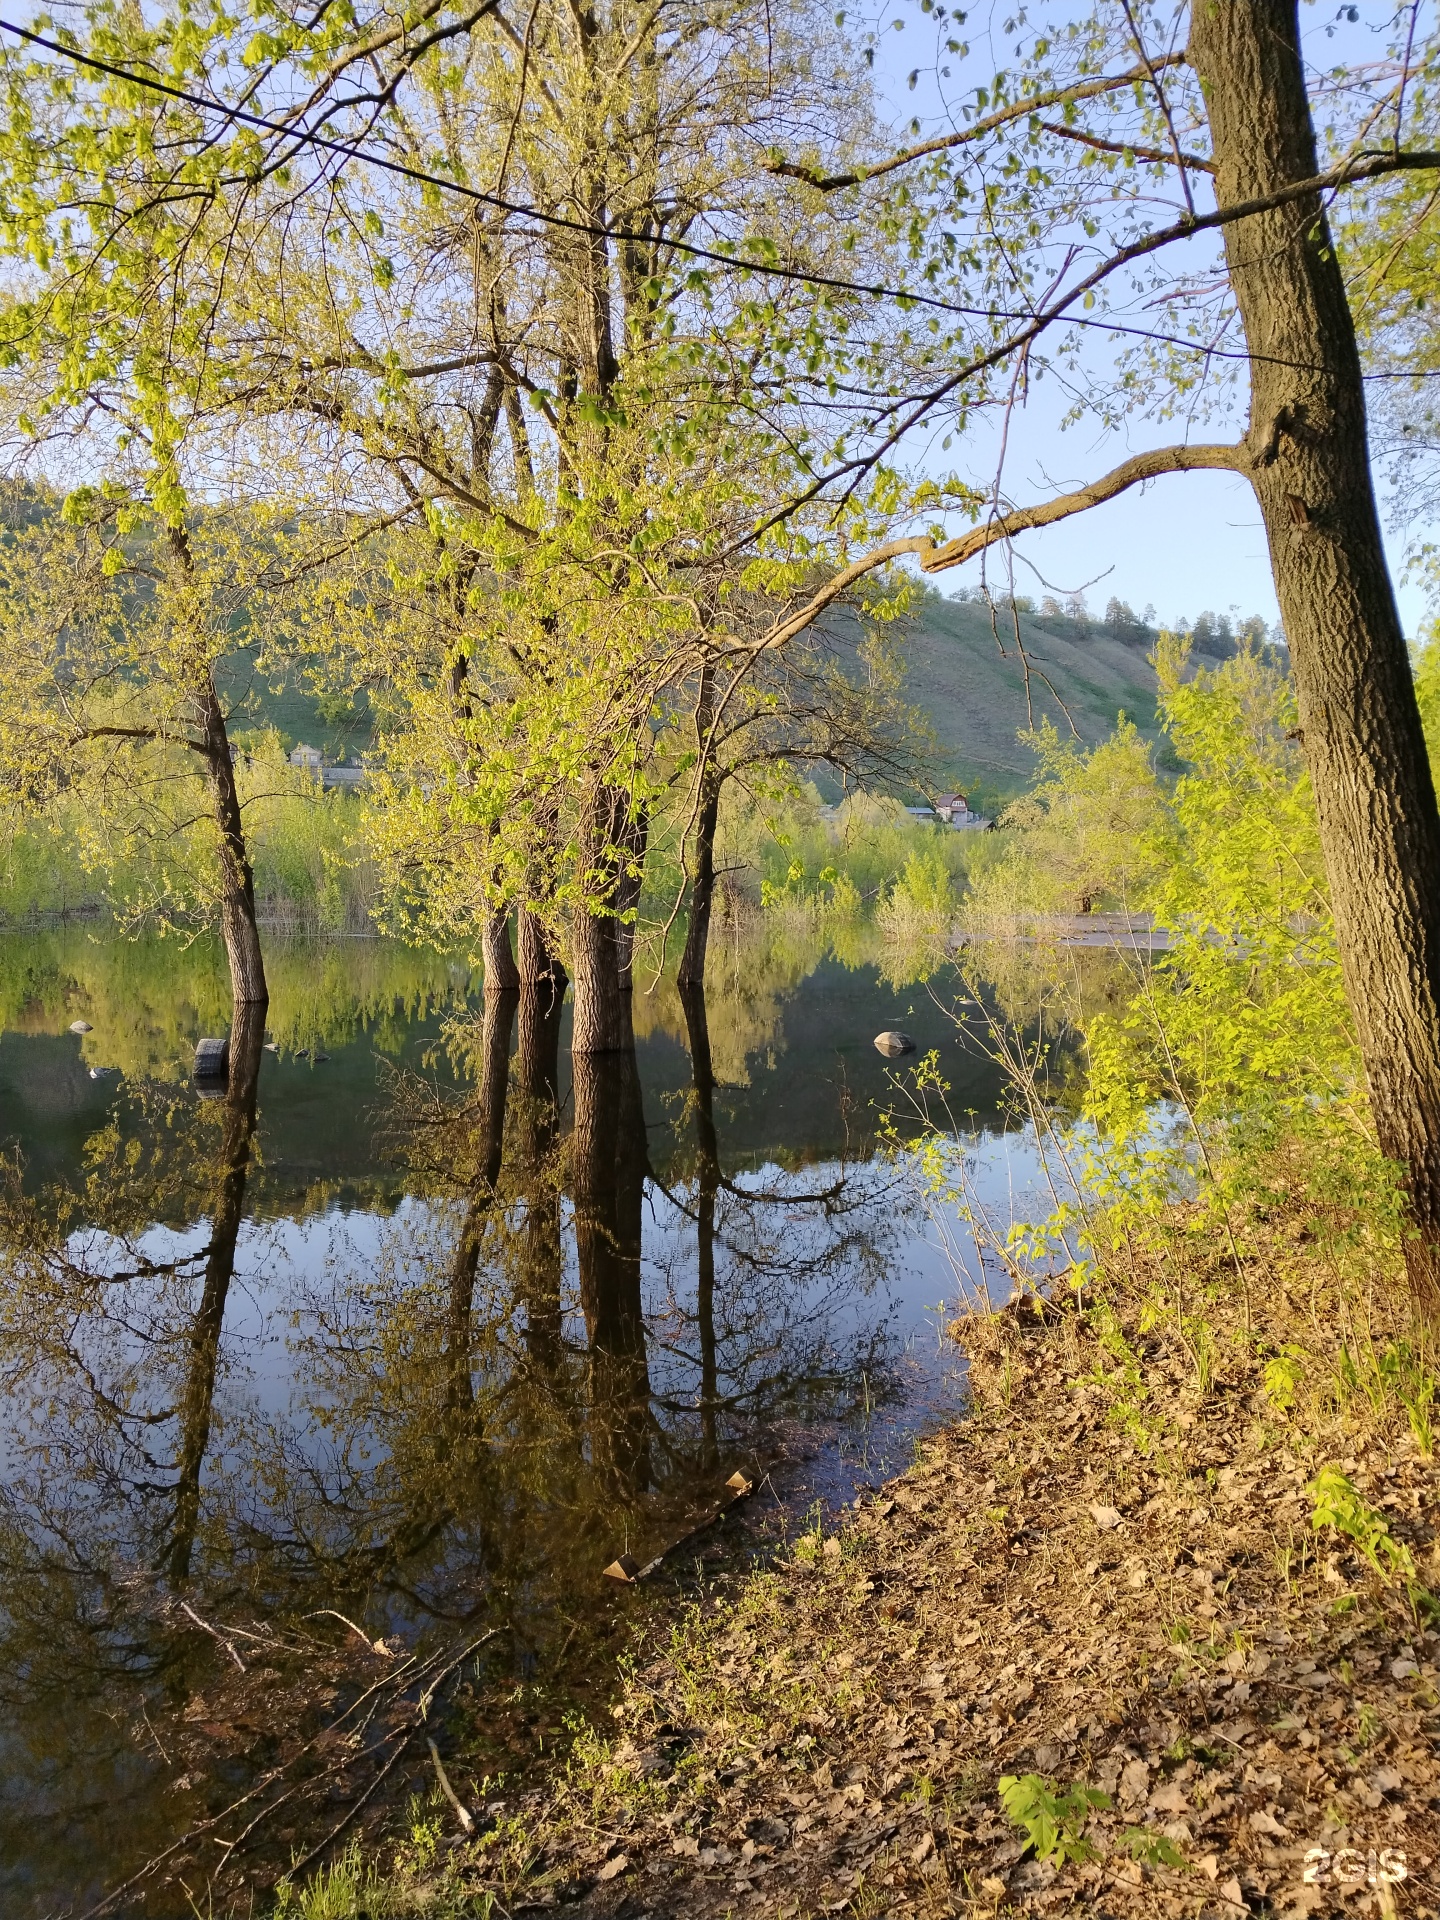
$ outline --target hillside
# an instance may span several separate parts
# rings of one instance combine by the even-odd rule
[[[906,623],[900,638],[909,698],[927,714],[939,742],[934,785],[959,787],[990,808],[1026,788],[1033,776],[1034,760],[1017,735],[1048,717],[1065,737],[1074,730],[1087,745],[1109,735],[1121,711],[1154,736],[1156,679],[1148,658],[1156,636],[1138,622],[1122,637],[1099,622],[1084,624],[1022,612],[1019,619],[1026,660],[1021,659],[1009,610],[996,607],[994,621],[984,603],[931,595]],[[235,731],[274,727],[288,748],[303,739],[336,760],[354,758],[370,745],[372,721],[367,698],[331,704],[316,696],[300,667],[279,686],[253,673],[243,656],[228,663],[222,688],[232,703]],[[841,656],[854,647],[859,628],[842,614],[830,636]],[[1221,655],[1232,650],[1227,637],[1215,649]]]
[[[1030,715],[1027,711],[1025,667],[1016,644],[1013,615],[997,608],[994,628],[987,606],[933,596],[919,612],[903,644],[910,697],[926,711],[942,745],[937,772],[960,787],[997,797],[1010,795],[1027,785],[1033,773],[1034,758],[1016,737],[1020,731],[1049,717],[1065,736],[1072,725],[1088,745],[1109,734],[1122,710],[1149,734],[1155,731],[1156,678],[1147,658],[1154,636],[1141,628],[1134,639],[1119,640],[1096,625],[1082,638],[1071,621],[1047,623],[1021,613],[1020,628],[1030,671]]]

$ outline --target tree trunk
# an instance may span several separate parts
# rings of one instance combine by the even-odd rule
[[[624,852],[624,862],[616,884],[615,907],[618,921],[617,934],[617,958],[620,988],[624,994],[633,990],[633,961],[637,914],[643,886],[643,872],[648,843],[649,808],[642,806],[633,819],[627,819],[619,836]]]
[[[1440,1309],[1440,823],[1406,647],[1384,554],[1372,485],[1360,364],[1346,292],[1320,203],[1313,198],[1225,228],[1228,264],[1250,350],[1252,482],[1264,519],[1313,783],[1347,996],[1356,1021],[1380,1147],[1407,1170],[1411,1228],[1406,1260],[1414,1296],[1430,1310]],[[1318,171],[1293,0],[1196,0],[1189,53],[1206,95],[1220,205],[1260,196]]]
[[[682,989],[689,987],[703,988],[715,882],[714,851],[721,785],[712,772],[706,773],[696,822],[694,851],[691,859],[689,921],[678,973],[678,983]]]
[[[202,1471],[210,1437],[214,1396],[229,1287],[233,1279],[238,1234],[243,1217],[251,1151],[256,1125],[258,1080],[264,1041],[264,1004],[237,1000],[232,1016],[227,1077],[210,1233],[201,1297],[190,1337],[190,1355],[179,1413],[179,1450],[173,1531],[167,1557],[171,1581],[178,1586],[188,1579],[200,1512]]]
[[[563,985],[557,993],[527,992],[521,998],[517,1072],[516,1167],[524,1198],[525,1218],[519,1261],[519,1291],[526,1318],[525,1343],[532,1365],[555,1387],[560,1381],[563,1359],[561,1191],[557,1165],[559,1130],[559,1044],[564,998]]]
[[[522,993],[537,995],[542,1003],[563,1002],[568,976],[558,954],[552,947],[544,924],[531,909],[521,907],[518,918],[519,976]]]
[[[217,829],[221,888],[221,929],[230,970],[234,1006],[254,1004],[264,1008],[269,997],[257,924],[253,872],[249,859],[231,749],[224,714],[208,669],[198,699],[204,758]]]
[[[640,1276],[644,1185],[649,1160],[633,1036],[627,1048],[574,1056],[574,1124],[571,1142],[572,1189],[580,1296],[589,1346],[591,1458],[621,1493],[632,1495],[645,1491],[651,1480],[649,1448],[650,1396]]]
[[[582,832],[588,896],[577,903],[572,924],[572,959],[574,999],[572,1055],[617,1051],[631,1043],[628,997],[621,988],[621,952],[615,899],[620,876],[616,848],[625,821],[625,795],[605,786],[592,798]]]
[[[713,1110],[714,1078],[703,984],[681,984],[680,995],[685,1016],[692,1066],[697,1152],[696,1218],[697,1222],[697,1318],[701,1364],[700,1401],[703,1465],[708,1468],[718,1463],[718,1375],[714,1312],[716,1200],[722,1180]]]
[[[521,984],[521,975],[512,952],[510,932],[510,915],[507,907],[486,911],[483,932],[484,993],[487,997],[494,994],[509,994],[519,991]]]

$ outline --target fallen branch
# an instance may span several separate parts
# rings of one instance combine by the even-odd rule
[[[465,1833],[469,1835],[473,1833],[475,1824],[473,1817],[460,1800],[447,1775],[435,1742],[432,1738],[426,1738],[441,1790],[454,1808]]]
[[[241,1657],[229,1639],[218,1629],[206,1621],[186,1602],[182,1601],[180,1605],[183,1612],[198,1626],[222,1645],[226,1650],[241,1673],[245,1674],[247,1669]]]

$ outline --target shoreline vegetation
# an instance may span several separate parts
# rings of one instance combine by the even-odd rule
[[[1434,608],[1440,10],[1336,5],[1303,26],[1298,0],[1096,0],[1053,21],[932,1],[881,16],[799,0],[253,5],[90,0],[0,37],[0,929],[13,1084],[55,1130],[0,1157],[0,1361],[34,1441],[0,1489],[11,1728],[42,1808],[63,1771],[171,1876],[143,1891],[217,1920],[496,1920],[560,1905],[607,1920],[912,1916],[1440,1914],[1440,1553],[1435,1458],[1440,1264],[1440,622],[1418,647],[1403,629],[1381,507]],[[717,1283],[753,1300],[879,1272],[893,1239],[856,1237],[839,1188],[748,1190],[723,1161],[715,1096],[756,1067],[791,1094],[773,1037],[787,989],[817,957],[933,998],[951,1024],[931,1051],[892,1035],[861,1148],[950,1260],[972,1400],[905,1476],[792,1537],[680,1566],[598,1604],[590,1689],[541,1727],[505,1562],[489,1554],[489,1497],[545,1559],[637,1544],[665,1509],[651,1347],[678,1363],[703,1478],[730,1442]],[[354,1462],[407,1466],[367,1410],[380,1379],[437,1503],[399,1504],[393,1534],[303,1454],[233,1458],[224,1387],[254,1220],[319,1214],[343,1188],[268,1149],[261,1089],[286,1074],[296,1138],[350,1130],[375,1081],[387,1092],[394,1259],[355,1254],[308,1439],[353,1400]],[[1277,618],[1177,623],[1055,586],[1050,528],[1087,514],[1104,580],[1110,502],[1209,484],[1212,516],[1171,530],[1223,578],[1215,486],[1239,488],[1263,530]],[[237,1532],[206,1534],[222,1489],[261,1567],[305,1548],[333,1576],[331,1518],[357,1530],[322,1648],[303,1600],[240,1626]],[[381,1566],[461,1529],[474,1608],[380,1620]],[[636,1038],[661,1034],[688,1140],[671,1192],[653,1161]],[[997,1086],[1036,1182],[986,1185],[966,1091]],[[687,1226],[669,1253],[696,1307],[652,1341],[646,1285],[657,1194]],[[67,1636],[136,1681],[142,1733],[97,1682],[86,1733],[67,1732]],[[1117,465],[1021,457],[1009,428],[1032,399],[1057,435],[1080,424]],[[58,1879],[109,1871],[63,1788]],[[592,1491],[569,1508],[530,1478],[542,1434]],[[846,1061],[811,1102],[851,1141]],[[265,1539],[266,1475],[308,1518]],[[416,1251],[407,1180],[445,1198]],[[793,1103],[754,1154],[796,1159]],[[146,1240],[167,1208],[191,1240],[156,1259]],[[152,1742],[147,1826],[126,1775]],[[765,1234],[726,1243],[732,1199]],[[27,1833],[8,1884],[42,1869]]]
[[[912,1472],[785,1540],[675,1556],[655,1579],[616,1597],[603,1671],[557,1745],[536,1747],[505,1704],[472,1689],[422,1728],[396,1679],[390,1717],[395,1783],[325,1835],[295,1841],[296,1868],[262,1897],[278,1920],[494,1915],[554,1907],[602,1916],[1106,1913],[1424,1912],[1440,1879],[1440,1485],[1436,1481],[1434,1332],[1404,1290],[1402,1188],[1376,1148],[1340,980],[1314,818],[1284,663],[1253,646],[1198,669],[1185,641],[1163,637],[1154,654],[1173,775],[1130,721],[1091,749],[1036,731],[1037,780],[988,835],[946,834],[867,794],[828,804],[813,787],[721,818],[716,849],[751,882],[718,896],[709,991],[755,1001],[718,1073],[741,1075],[768,1001],[821,953],[911,984],[951,968],[958,1031],[999,1063],[1046,1171],[1054,1211],[1036,1220],[991,1217],[968,1181],[967,1144],[934,1055],[895,1073],[881,1143],[937,1222],[965,1220],[987,1256],[984,1273],[958,1273],[971,1399],[964,1418],[924,1442]],[[58,1033],[81,1004],[94,1017],[84,1045],[114,1053],[128,1020],[136,1072],[185,1053],[182,1026],[223,1017],[219,953],[174,940],[103,942],[74,927],[2,938],[31,951],[6,1022]],[[470,961],[385,940],[363,943],[366,979],[343,1019],[383,1022],[389,1004],[434,1007],[475,1042],[482,975]],[[272,943],[270,1024],[293,1046],[337,1030],[326,1005],[326,939]],[[690,1007],[668,974],[656,993],[633,992],[633,1026],[693,1042]],[[1072,933],[1144,923],[1164,937],[1096,948]],[[638,955],[666,890],[646,885],[636,911]],[[140,954],[168,956],[166,979],[139,982]]]

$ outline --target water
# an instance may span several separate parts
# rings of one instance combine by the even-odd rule
[[[0,944],[0,1129],[15,1153],[0,1201],[0,1753],[0,1911],[17,1917],[82,1913],[157,1855],[163,1862],[112,1910],[171,1916],[202,1888],[218,1912],[237,1911],[354,1810],[400,1745],[429,1658],[446,1688],[434,1711],[476,1773],[524,1770],[574,1706],[604,1700],[630,1596],[601,1575],[621,1552],[644,1562],[713,1514],[734,1471],[761,1483],[748,1511],[752,1546],[906,1465],[918,1434],[961,1404],[959,1357],[943,1331],[961,1288],[935,1223],[875,1135],[896,1086],[872,1036],[898,1025],[939,1056],[954,1110],[988,1129],[973,1164],[1000,1207],[1035,1173],[1022,1136],[1003,1134],[998,1070],[964,1046],[938,992],[887,985],[875,967],[774,948],[721,951],[708,1002],[682,1004],[672,987],[636,997],[634,1053],[570,1064],[567,1012],[484,1002],[469,969],[370,944],[275,950],[269,1052],[240,1035],[227,1098],[201,1099],[185,1073],[198,1034],[226,1031],[214,955],[60,934]],[[698,1576],[725,1536],[704,1535],[668,1560],[666,1578]],[[329,1724],[359,1700],[366,1735],[332,1763]],[[393,1779],[423,1783],[424,1748]]]

